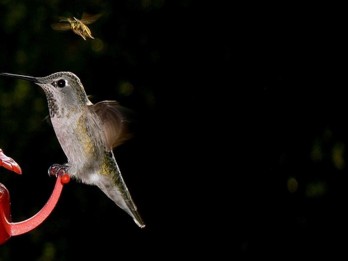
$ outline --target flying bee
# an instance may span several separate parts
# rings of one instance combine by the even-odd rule
[[[55,30],[64,31],[71,30],[76,34],[80,36],[81,36],[85,41],[87,37],[94,39],[92,35],[91,31],[87,26],[87,25],[92,23],[96,21],[96,20],[100,18],[101,14],[92,15],[85,13],[84,12],[80,20],[74,17],[70,18],[71,17],[62,17],[60,18],[58,23],[54,23],[50,26]]]

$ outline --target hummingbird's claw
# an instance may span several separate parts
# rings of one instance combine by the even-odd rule
[[[54,177],[63,176],[64,174],[68,174],[68,172],[67,171],[69,167],[67,164],[61,165],[63,164],[53,164],[53,165],[49,167],[48,171],[48,175],[51,176],[56,176]]]

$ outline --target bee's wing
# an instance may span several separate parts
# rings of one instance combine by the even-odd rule
[[[60,16],[58,18],[59,23],[60,22],[69,22],[69,18],[70,20],[71,18]]]
[[[65,31],[71,29],[71,27],[69,23],[55,23],[51,24],[52,29],[60,31]]]
[[[83,13],[81,18],[80,21],[85,24],[90,24],[94,22],[102,16],[102,14],[101,13],[92,15],[87,13]]]

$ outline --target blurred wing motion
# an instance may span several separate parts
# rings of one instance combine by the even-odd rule
[[[22,174],[22,171],[20,167],[13,159],[9,157],[4,154],[2,149],[0,149],[0,166],[2,166],[9,170],[10,170],[18,174]]]
[[[95,104],[90,106],[90,107],[100,118],[103,125],[103,129],[106,141],[106,145],[109,150],[111,150],[130,138],[131,135],[127,132],[126,120],[124,119],[122,111],[122,107],[115,101],[102,101]]]
[[[100,14],[96,14],[92,15],[87,13],[83,13],[83,14],[80,20],[83,24],[90,24],[94,22],[99,19],[102,15],[100,12]]]
[[[71,29],[71,27],[70,23],[66,22],[67,23],[58,22],[60,23],[55,23],[51,24],[52,29],[59,31],[66,31]]]

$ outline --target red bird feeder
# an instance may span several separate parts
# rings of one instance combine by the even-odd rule
[[[23,234],[28,232],[34,229],[38,226],[50,215],[57,203],[61,194],[63,187],[63,185],[69,182],[70,178],[68,174],[63,174],[62,176],[58,175],[55,186],[51,195],[47,202],[39,212],[30,218],[20,222],[11,222],[10,196],[9,192],[5,186],[0,182],[0,245],[6,242],[11,236],[15,236]],[[13,159],[6,156],[0,148],[0,165],[21,175],[21,170],[19,166]]]

